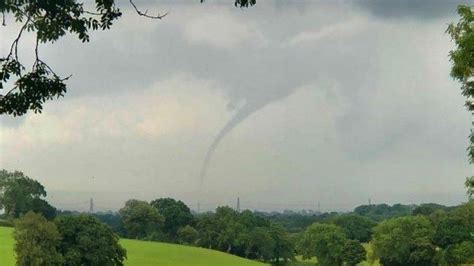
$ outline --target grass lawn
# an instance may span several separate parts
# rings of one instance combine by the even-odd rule
[[[155,242],[138,241],[136,240],[122,239],[120,242],[127,251],[128,258],[124,265],[135,266],[186,266],[190,265],[203,266],[264,266],[265,264],[245,259],[225,253],[207,249]],[[13,241],[12,236],[13,228],[0,227],[0,266],[15,266],[15,261],[13,246]]]
[[[5,227],[0,227],[0,265],[4,266],[15,265],[15,260],[13,248],[14,245],[12,236],[13,228]]]
[[[190,265],[203,266],[219,265],[232,266],[263,266],[265,264],[230,255],[225,253],[202,248],[190,247],[179,245],[154,242],[150,242],[122,239],[120,243],[127,251],[128,259],[124,265],[135,265],[152,266],[150,265],[165,266],[186,266]]]
[[[120,243],[127,251],[128,258],[124,265],[133,266],[186,266],[190,265],[201,266],[263,266],[265,264],[249,260],[217,251],[207,249],[164,243],[133,240],[125,239],[121,239]],[[12,236],[13,228],[4,227],[0,227],[0,266],[11,266],[15,265],[15,259],[13,249],[13,241]],[[302,260],[301,256],[297,256],[297,261],[289,264],[291,266],[303,266],[316,265],[316,257],[309,260]],[[369,254],[372,252],[370,244],[363,244]],[[367,262],[362,262],[359,266],[366,266],[371,265]],[[377,266],[380,264],[376,261],[373,265]]]

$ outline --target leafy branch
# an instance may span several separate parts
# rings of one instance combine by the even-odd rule
[[[22,23],[20,30],[12,43],[8,54],[4,57],[0,57],[0,90],[4,90],[6,86],[11,86],[6,93],[0,95],[0,114],[7,114],[16,116],[26,114],[30,109],[36,113],[41,112],[43,104],[48,100],[64,96],[67,87],[65,83],[71,76],[62,78],[46,63],[39,56],[39,43],[53,43],[68,33],[77,35],[78,39],[85,43],[90,41],[89,31],[108,30],[122,14],[115,4],[115,0],[95,0],[95,10],[86,10],[83,3],[77,0],[0,0],[0,12],[2,16],[2,25],[7,26],[6,15],[11,13],[16,23]],[[26,70],[18,55],[18,47],[24,31],[36,33],[35,46],[35,58],[30,71]],[[143,11],[139,9],[133,0],[128,0],[138,15],[151,19],[162,19],[169,13],[150,15],[147,10]],[[234,4],[238,7],[248,7],[254,5],[256,0],[235,0]]]

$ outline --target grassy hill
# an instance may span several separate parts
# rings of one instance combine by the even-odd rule
[[[13,240],[12,236],[13,228],[5,227],[0,227],[0,265],[4,265],[7,266],[11,265],[15,265],[15,261],[13,249]]]
[[[127,250],[128,258],[125,264],[132,266],[136,265],[141,266],[186,266],[190,265],[203,266],[221,265],[236,266],[263,266],[264,264],[234,256],[225,253],[207,249],[162,243],[122,239],[121,244]],[[0,227],[0,265],[5,266],[15,265],[15,262],[13,249],[12,228]]]
[[[190,247],[179,245],[154,242],[148,242],[124,239],[120,241],[122,245],[127,251],[128,259],[125,265],[141,265],[174,266],[186,266],[190,265],[203,266],[211,265],[246,266],[263,266],[265,264],[249,260],[221,252],[202,248]]]

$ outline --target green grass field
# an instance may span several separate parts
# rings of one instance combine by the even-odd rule
[[[222,265],[231,266],[256,266],[265,264],[245,259],[225,253],[207,249],[172,244],[122,239],[121,244],[127,251],[128,258],[125,265],[134,266],[185,266],[189,265],[204,266]],[[13,228],[4,227],[0,227],[0,266],[6,266],[15,265],[15,261],[13,249],[13,241],[12,236]],[[291,266],[304,266],[315,265],[317,259],[306,260],[302,260],[301,256],[297,256],[297,262],[290,263]],[[364,246],[370,254],[371,248],[369,244],[364,244]],[[363,261],[360,266],[371,265]],[[379,266],[378,261],[372,265]]]
[[[127,251],[128,259],[125,265],[144,265],[175,266],[184,266],[191,265],[204,266],[208,265],[251,266],[266,265],[261,263],[230,255],[225,253],[207,249],[155,242],[148,242],[124,239],[120,242]]]
[[[11,265],[15,265],[15,261],[13,247],[13,240],[12,236],[13,228],[4,227],[0,227],[0,265],[4,265],[7,266]]]
[[[136,266],[186,266],[190,265],[203,266],[223,265],[230,266],[262,266],[266,264],[244,259],[236,256],[229,255],[225,253],[207,249],[162,243],[122,239],[121,244],[127,250],[128,258],[125,265]],[[15,265],[15,261],[13,249],[12,228],[0,227],[0,266],[6,266]]]

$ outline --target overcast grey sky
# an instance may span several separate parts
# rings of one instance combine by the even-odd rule
[[[319,201],[323,210],[347,210],[366,202],[409,203],[432,202],[456,204],[466,199],[463,180],[474,171],[467,161],[466,150],[472,117],[464,108],[459,86],[449,76],[450,66],[447,55],[453,44],[444,32],[449,22],[456,20],[456,1],[259,1],[255,7],[247,9],[234,8],[231,1],[198,3],[162,1],[137,1],[137,6],[150,11],[170,12],[162,21],[140,18],[124,3],[124,15],[110,31],[93,33],[91,42],[84,44],[71,36],[41,47],[42,57],[64,75],[73,74],[66,97],[47,104],[43,113],[14,119],[2,117],[0,148],[1,167],[11,170],[19,169],[46,185],[51,203],[62,208],[87,209],[89,197],[94,197],[98,209],[118,209],[128,198],[151,199],[168,196],[183,200],[195,209],[199,201],[202,209],[214,208],[217,204],[234,204],[237,197],[241,198],[242,207],[275,210],[290,208],[315,209]],[[0,28],[1,54],[5,54],[17,30],[11,18],[7,18],[7,27]],[[225,133],[217,144],[201,184],[200,174],[207,151],[221,130]],[[32,54],[33,40],[31,36],[25,36],[21,44],[23,58],[28,59]]]

